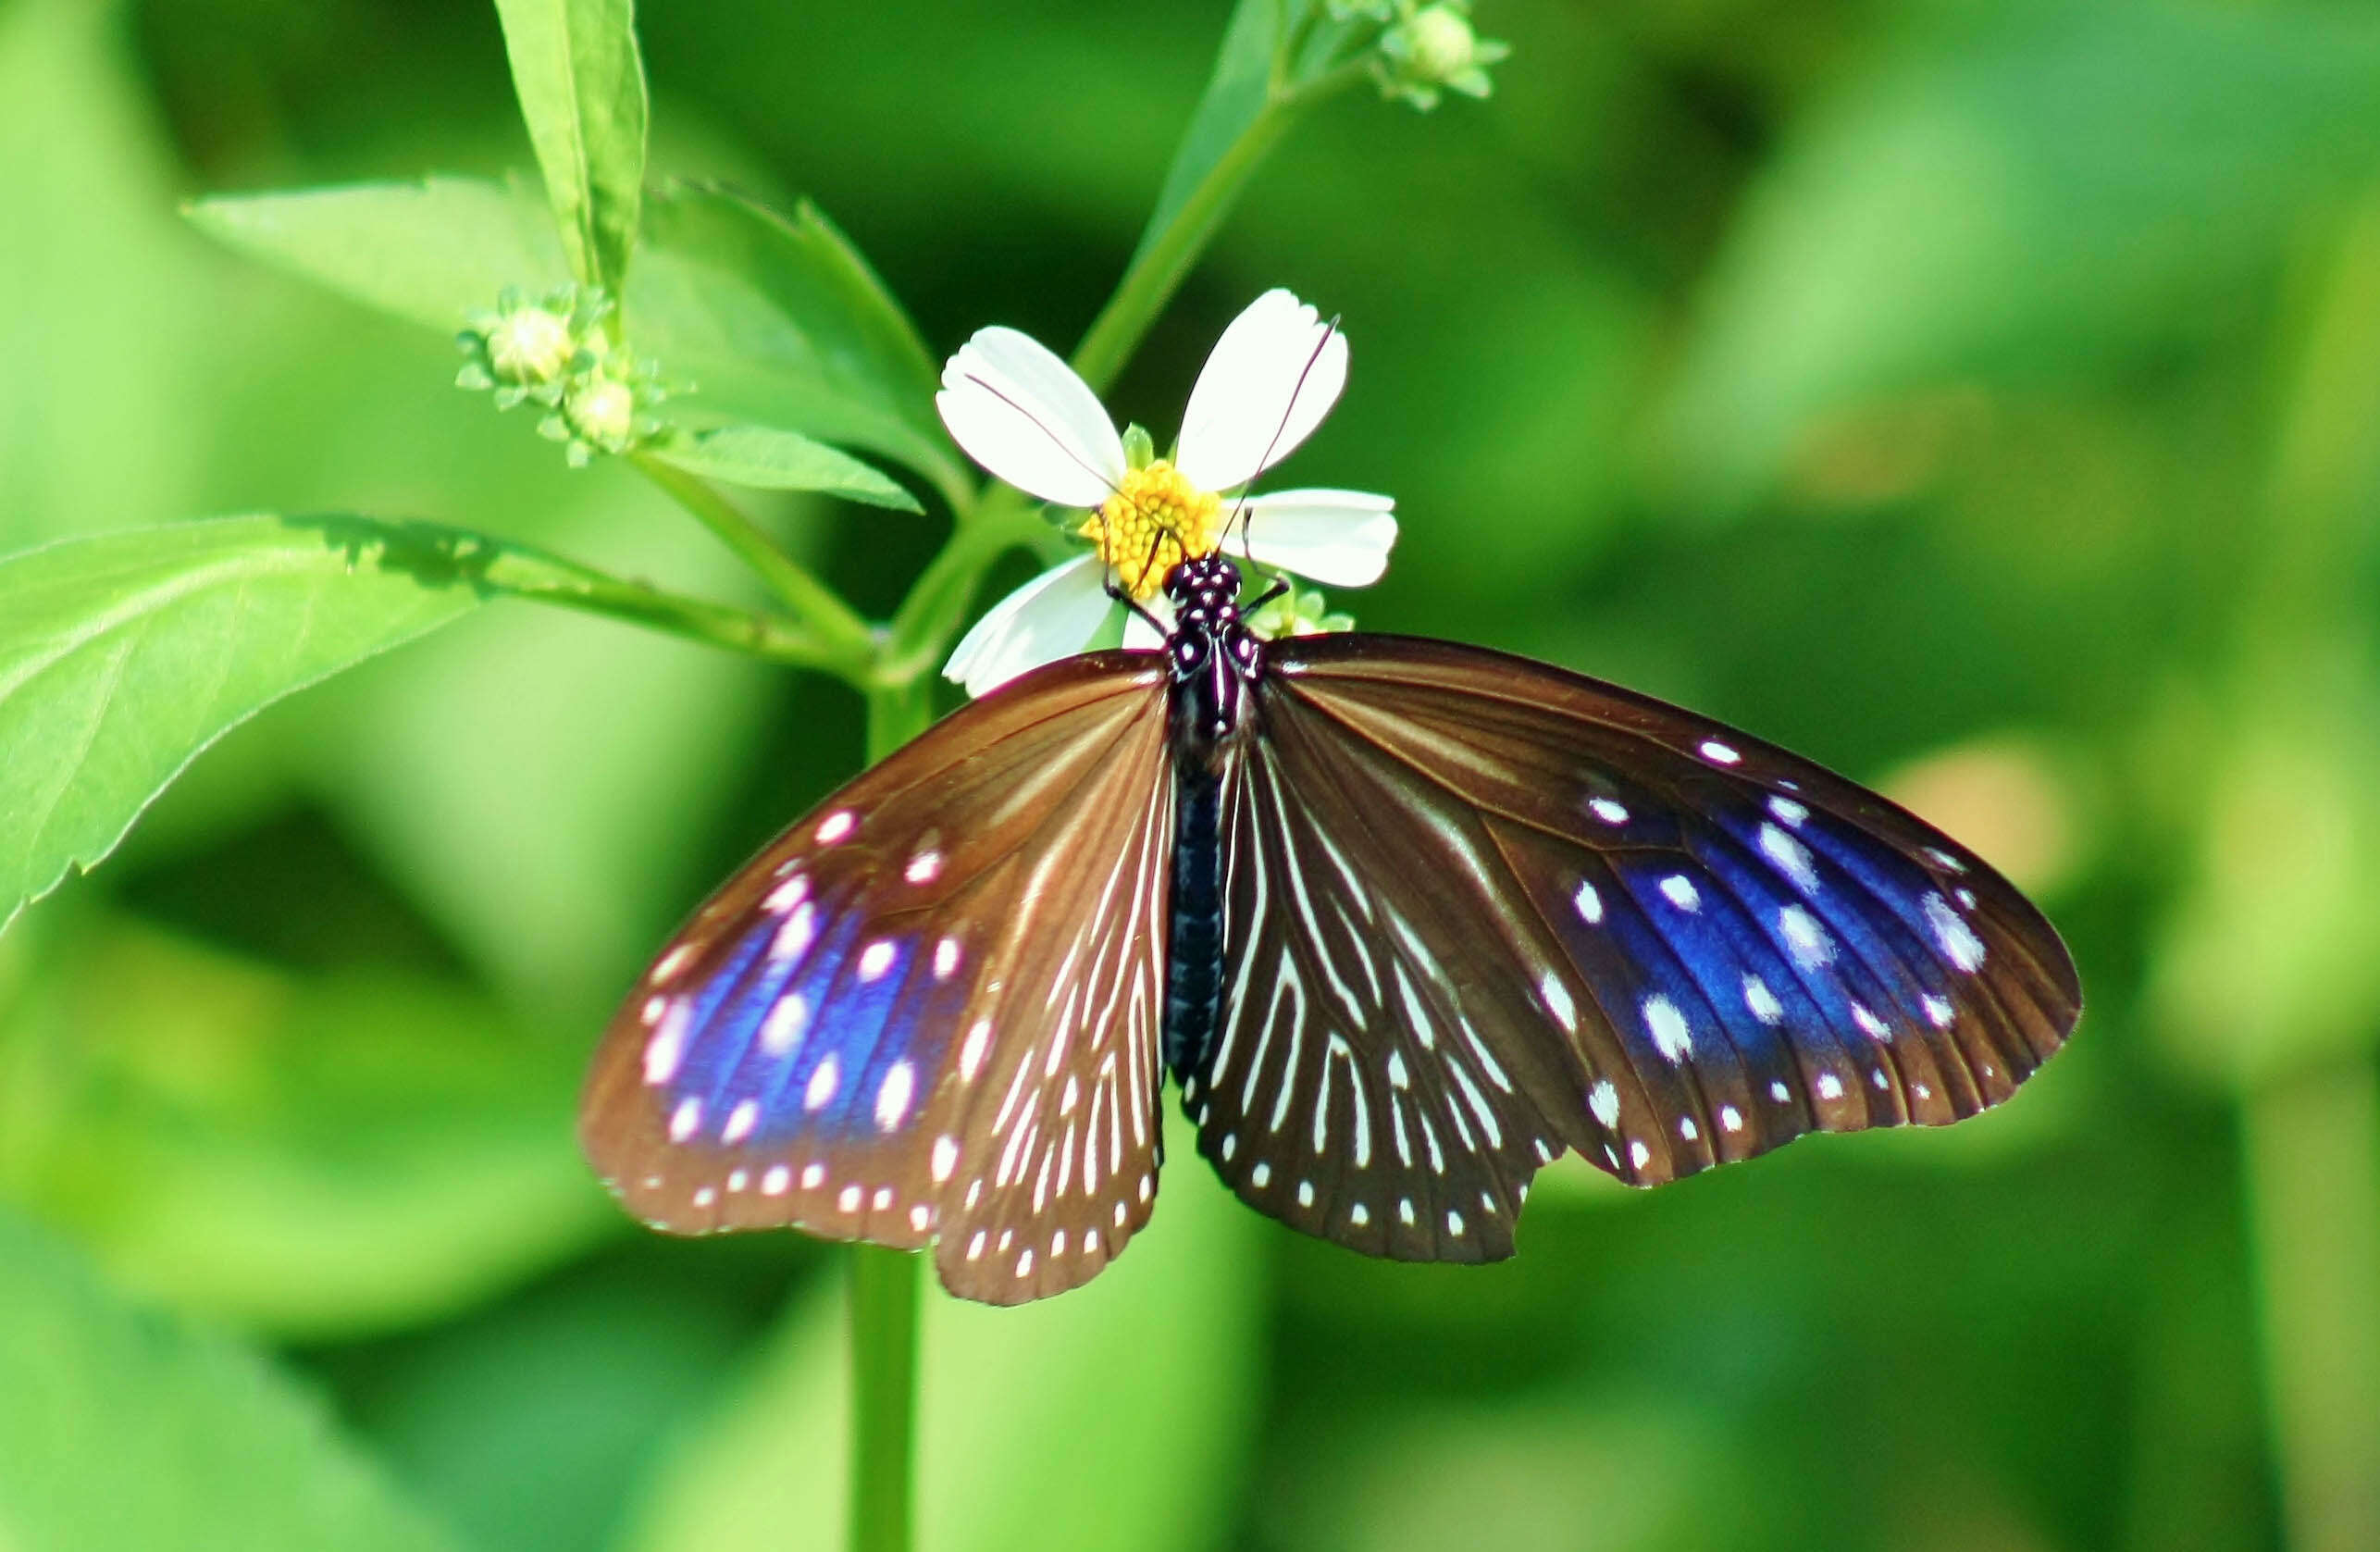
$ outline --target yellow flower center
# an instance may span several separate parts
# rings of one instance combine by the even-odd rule
[[[1190,483],[1168,460],[1159,460],[1123,475],[1118,489],[1084,524],[1079,534],[1091,540],[1101,561],[1116,573],[1121,586],[1136,600],[1145,601],[1156,594],[1170,570],[1183,559],[1212,553],[1220,542],[1227,521],[1220,497]]]

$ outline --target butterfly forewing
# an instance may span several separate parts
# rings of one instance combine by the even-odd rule
[[[1111,653],[1067,660],[956,714],[821,804],[730,881],[664,950],[605,1035],[583,1107],[582,1141],[598,1172],[638,1216],[672,1233],[780,1225],[911,1249],[937,1241],[937,1269],[952,1292],[1003,1304],[1055,1293],[1095,1275],[1147,1218],[1155,1190],[1157,1042],[1171,806],[1162,669],[1148,655]]]
[[[1304,639],[1269,648],[1258,732],[1226,794],[1227,1003],[1194,1105],[1205,1150],[1245,1198],[1294,1225],[1374,1253],[1467,1260],[1509,1252],[1509,1207],[1554,1146],[1569,1145],[1625,1181],[1649,1185],[1758,1152],[1809,1131],[1954,1121],[2004,1097],[2064,1040],[2080,1008],[2071,960],[2040,915],[1977,858],[1893,805],[1797,757],[1666,704],[1524,660],[1440,642],[1357,636]],[[1387,1136],[1366,1161],[1351,1145],[1308,1159],[1291,1144],[1291,1121]]]

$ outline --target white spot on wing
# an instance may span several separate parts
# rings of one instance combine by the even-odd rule
[[[890,968],[896,956],[896,946],[891,940],[884,939],[870,944],[862,950],[858,968],[860,981],[869,983],[880,979]]]
[[[784,1195],[788,1188],[790,1178],[790,1171],[784,1163],[771,1165],[763,1173],[761,1182],[761,1190],[765,1196],[775,1197]]]
[[[1577,1026],[1575,1007],[1571,997],[1556,974],[1550,969],[1543,974],[1540,987],[1541,994],[1547,1007],[1566,1031],[1575,1033]]]
[[[1703,741],[1699,751],[1707,759],[1718,764],[1731,765],[1739,763],[1742,757],[1739,751],[1728,745],[1716,739]]]
[[[1691,913],[1699,910],[1700,897],[1692,882],[1683,875],[1673,875],[1661,879],[1659,887],[1662,893],[1675,907]]]
[[[856,817],[849,810],[842,810],[830,814],[820,824],[815,832],[815,841],[822,845],[831,845],[840,841],[850,834],[856,824]]]
[[[674,1143],[683,1143],[693,1135],[700,1124],[703,1107],[699,1099],[689,1097],[682,1099],[673,1111],[668,1129],[670,1140]]]
[[[886,1072],[875,1101],[874,1116],[878,1130],[887,1133],[897,1129],[904,1120],[913,1093],[914,1069],[909,1061],[895,1062]]]
[[[1791,799],[1772,795],[1768,801],[1769,811],[1790,827],[1798,827],[1808,818],[1808,810],[1804,805]]]
[[[1659,1053],[1673,1064],[1684,1062],[1693,1052],[1690,1028],[1684,1016],[1666,996],[1655,994],[1643,999],[1642,1012],[1648,1030]]]
[[[1607,1129],[1616,1127],[1619,1113],[1619,1101],[1615,1086],[1607,1079],[1598,1081],[1590,1091],[1589,1101],[1591,1111],[1598,1122]]]
[[[1819,881],[1811,853],[1803,843],[1774,824],[1763,823],[1756,833],[1759,850],[1785,874],[1798,890],[1805,896],[1817,892]]]
[[[955,938],[944,937],[937,943],[933,962],[933,974],[936,981],[947,981],[957,969],[961,960],[961,946]]]
[[[1979,969],[1986,958],[1985,945],[1965,920],[1959,916],[1940,895],[1929,893],[1921,900],[1921,910],[1943,953],[1957,970],[1971,974]]]
[[[1596,819],[1606,825],[1616,826],[1626,824],[1629,818],[1628,810],[1620,802],[1605,798],[1596,798],[1590,801],[1588,808]]]
[[[734,1107],[722,1129],[721,1139],[724,1144],[733,1145],[738,1143],[750,1135],[758,1120],[759,1107],[757,1099],[747,1098]]]
[[[1581,918],[1590,925],[1599,924],[1603,917],[1603,905],[1598,892],[1592,882],[1581,881],[1574,897],[1574,904]]]
[[[1779,914],[1779,925],[1795,964],[1802,970],[1814,971],[1832,962],[1835,952],[1833,941],[1814,915],[1799,905],[1783,908]]]
[[[970,1029],[962,1046],[960,1063],[961,1074],[963,1080],[972,1081],[980,1072],[987,1049],[991,1030],[990,1020],[979,1018]]]
[[[932,881],[939,873],[942,860],[939,851],[929,850],[919,852],[911,859],[904,871],[904,878],[912,885],[922,885]]]
[[[1816,1091],[1821,1098],[1831,1100],[1841,1099],[1844,1090],[1840,1078],[1832,1073],[1820,1074],[1816,1086]]]
[[[955,1136],[945,1135],[936,1138],[932,1148],[930,1161],[932,1180],[937,1184],[947,1181],[954,1172],[959,1154],[959,1148]]]
[[[646,1046],[643,1055],[644,1081],[649,1086],[665,1084],[675,1075],[683,1054],[685,1036],[690,1017],[690,1006],[682,999],[670,1008]]]
[[[762,1049],[767,1055],[782,1058],[793,1049],[806,1026],[808,1012],[807,999],[800,993],[788,993],[776,1002],[762,1024],[760,1037]]]
[[[803,1103],[806,1111],[815,1113],[834,1098],[839,1080],[839,1064],[836,1053],[829,1052],[813,1071],[805,1087]]]
[[[1755,975],[1746,975],[1743,979],[1743,989],[1746,1007],[1762,1024],[1773,1026],[1781,1022],[1784,1011],[1781,1004],[1762,978]]]

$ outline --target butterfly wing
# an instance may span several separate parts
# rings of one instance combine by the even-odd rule
[[[1226,1007],[1186,1094],[1205,1153],[1245,1200],[1298,1228],[1371,1253],[1407,1259],[1484,1260],[1510,1253],[1512,1220],[1534,1170],[1568,1146],[1630,1184],[1651,1185],[1760,1152],[1808,1132],[1952,1122],[2000,1100],[2059,1047],[2079,1012],[2079,987],[2064,947],[2033,907],[1973,854],[1890,802],[1802,759],[1672,706],[1537,663],[1444,642],[1333,635],[1273,643],[1259,692],[1260,726],[1227,784],[1224,826]]]
[[[725,886],[665,947],[604,1036],[582,1105],[581,1143],[598,1173],[634,1214],[676,1234],[779,1225],[908,1249],[936,1244],[938,1274],[953,1294],[1008,1304],[1060,1292],[1094,1276],[1147,1219],[1155,1192],[1162,942],[1171,818],[1162,662],[1150,653],[1108,652],[1064,660],[956,713],[798,821]]]

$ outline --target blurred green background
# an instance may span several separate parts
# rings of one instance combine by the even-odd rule
[[[1356,93],[1280,152],[1112,397],[1120,415],[1170,427],[1213,335],[1258,290],[1283,283],[1345,317],[1356,365],[1344,404],[1287,473],[1397,495],[1406,535],[1385,583],[1347,599],[1365,625],[1496,643],[1681,700],[1901,794],[2034,888],[2076,949],[2090,1003],[2074,1046],[2007,1108],[1952,1132],[1832,1138],[1642,1197],[1566,1161],[1532,1200],[1517,1260],[1480,1271],[1370,1263],[1240,1211],[1179,1146],[1154,1232],[1098,1284],[1044,1307],[998,1313],[927,1296],[922,1534],[933,1548],[2349,1548],[2380,1546],[2380,1134],[2371,1062],[2380,1022],[2380,19],[2351,4],[2073,0],[1481,0],[1481,30],[1515,44],[1493,100],[1421,115]],[[592,1037],[647,952],[709,885],[858,764],[859,709],[840,689],[601,622],[507,603],[274,708],[205,756],[112,861],[0,937],[0,1540],[17,1546],[728,1549],[837,1545],[841,1461],[838,1256],[793,1235],[670,1243],[631,1230],[577,1162],[570,1117]],[[529,166],[492,10],[478,0],[0,0],[0,549],[211,512],[349,510],[482,527],[726,599],[751,596],[736,565],[623,467],[584,471],[451,380],[452,347],[212,249],[176,212],[193,194]],[[659,174],[725,175],[775,200],[813,195],[876,265],[939,354],[994,320],[1071,342],[1120,273],[1221,37],[1223,3],[676,0],[642,15]],[[886,610],[941,537],[940,520],[788,498],[766,518],[865,609]]]

